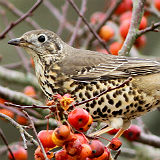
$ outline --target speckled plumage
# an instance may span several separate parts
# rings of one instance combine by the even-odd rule
[[[92,51],[77,49],[73,48],[62,41],[55,33],[45,30],[36,30],[25,33],[18,39],[9,41],[9,43],[23,47],[34,58],[36,75],[43,91],[47,97],[51,97],[54,93],[58,93],[62,94],[69,93],[74,96],[76,101],[82,101],[93,97],[106,90],[110,87],[113,88],[123,83],[128,77],[132,77],[132,80],[123,87],[109,92],[103,95],[97,99],[82,105],[82,107],[89,111],[95,120],[108,122],[113,127],[125,127],[125,124],[129,124],[130,120],[142,115],[158,106],[160,102],[160,63],[157,61],[144,59],[109,55]],[[40,35],[45,35],[46,41],[42,43],[37,40]]]

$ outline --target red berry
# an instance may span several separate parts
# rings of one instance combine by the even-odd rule
[[[113,28],[107,25],[106,25],[102,26],[102,27],[99,32],[99,36],[104,40],[107,41],[111,39],[114,35],[114,31]]]
[[[21,146],[19,145],[15,145],[11,147],[11,150],[16,160],[27,160],[28,156],[28,155],[27,151]],[[9,160],[13,160],[12,156],[11,156],[10,152],[8,152],[8,156]]]
[[[139,29],[142,30],[140,29],[145,29],[147,26],[147,18],[144,16],[143,16],[140,23]]]
[[[86,132],[90,127],[93,121],[93,119],[91,115],[89,113],[89,119],[86,125],[80,128],[78,128],[76,129],[82,132]]]
[[[55,155],[55,159],[58,160],[67,160],[68,159],[68,155],[66,151],[67,150],[62,149],[62,150],[56,152]]]
[[[96,158],[91,159],[93,160],[109,160],[110,156],[110,152],[106,146],[104,152],[101,156],[100,156]]]
[[[131,125],[129,129],[127,129],[124,133],[124,137],[129,140],[132,141],[137,140],[140,136],[141,131],[140,127],[139,127],[136,125]]]
[[[146,42],[147,40],[145,35],[141,35],[143,36],[138,37],[135,42],[135,46],[138,48],[143,48],[146,44]]]
[[[128,12],[124,12],[120,17],[120,23],[122,23],[124,21],[129,19],[130,20],[132,16],[132,12],[130,11],[126,11]]]
[[[128,19],[124,21],[120,24],[120,29],[119,27],[120,33],[123,39],[125,39],[128,33],[130,25],[130,19]]]
[[[38,138],[39,138],[44,148],[52,148],[56,146],[52,140],[52,138],[53,130],[41,130],[38,134]]]
[[[111,135],[117,134],[116,133],[120,130],[118,129],[113,129],[107,132],[107,133]]]
[[[89,119],[89,113],[85,110],[81,108],[75,108],[74,110],[69,113],[68,118],[69,123],[76,129],[78,129],[86,125]]]
[[[118,7],[115,12],[115,13],[119,15],[128,10],[132,10],[132,0],[123,0]],[[112,5],[117,2],[114,0],[112,3]]]
[[[74,134],[74,135],[81,143],[82,144],[89,142],[88,141],[88,140],[85,136],[84,134],[76,133],[78,134]]]
[[[67,154],[71,155],[72,156],[79,155],[80,154],[82,149],[82,145],[80,141],[78,140],[80,139],[77,139],[72,141],[66,142],[65,147]]]
[[[118,55],[118,53],[122,46],[122,43],[118,42],[113,42],[109,47],[110,52],[114,55]]]
[[[38,146],[34,153],[34,156],[35,160],[45,160],[44,154],[43,154],[41,149],[40,146]],[[47,159],[52,159],[54,157],[54,153],[49,151],[49,148],[44,148],[47,156],[49,158]]]
[[[155,9],[156,8],[158,8],[156,9],[160,11],[160,0],[154,0]]]
[[[122,143],[118,138],[113,138],[109,146],[109,148],[113,150],[117,150],[121,147]]]
[[[89,143],[92,150],[92,154],[88,157],[91,158],[95,158],[101,156],[104,152],[104,145],[102,144],[103,143],[98,140],[93,140]]]
[[[86,159],[88,157],[92,154],[92,150],[89,144],[82,144],[82,149],[80,155],[80,156],[82,159]]]

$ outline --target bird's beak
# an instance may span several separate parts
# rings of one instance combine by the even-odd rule
[[[14,38],[16,39],[12,39],[8,41],[8,44],[18,46],[23,46],[21,45],[27,42],[22,38]]]

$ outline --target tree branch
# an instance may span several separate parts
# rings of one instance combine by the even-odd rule
[[[9,89],[4,87],[0,86],[0,97],[5,99],[9,101],[17,104],[26,105],[30,105],[35,104],[42,105],[42,104],[41,102],[34,99],[25,95],[25,94],[15,91]]]
[[[143,14],[144,10],[144,6],[145,0],[133,0],[133,6],[132,13],[131,24],[129,30],[129,31],[126,38],[120,51],[119,50],[119,55],[125,55],[129,54],[130,51],[132,46],[134,43],[137,37],[137,32],[138,34],[139,27]]]

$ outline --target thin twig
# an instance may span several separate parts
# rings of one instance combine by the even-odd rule
[[[23,63],[22,63],[24,67],[27,72],[30,72],[30,66],[26,57],[25,57],[23,52],[21,48],[19,47],[17,47],[15,46],[16,49],[18,54],[21,59]],[[6,13],[4,12],[0,12],[0,13],[2,16],[2,18],[6,27],[8,26],[8,20],[6,16]],[[15,38],[15,36],[13,32],[11,31],[9,32],[9,36],[11,39]]]
[[[79,16],[76,24],[72,35],[70,39],[69,44],[70,45],[72,46],[74,41],[75,41],[77,35],[77,31],[79,30],[80,25],[82,21],[82,20]],[[86,8],[87,0],[83,0],[81,4],[81,8],[80,12],[83,16],[84,15]]]
[[[45,160],[48,160],[48,158],[46,154],[45,150],[39,138],[38,139],[38,135],[35,127],[32,119],[26,111],[22,110],[23,112],[26,116],[26,118],[27,116],[30,121],[31,126],[34,133],[36,137],[38,143],[41,148],[42,152],[44,156]]]
[[[64,18],[63,17],[63,16],[55,6],[48,0],[44,0],[44,3],[43,3],[48,9],[57,20],[59,21]],[[74,28],[70,23],[66,21],[65,24],[66,30],[67,28],[69,32],[70,31],[72,33]]]
[[[158,23],[154,23],[150,26],[145,28],[146,29],[140,30],[138,31],[137,35],[138,37],[150,31],[159,32],[159,30],[155,30],[159,27],[160,27],[160,22],[156,22]]]
[[[27,132],[26,132],[22,126],[23,125],[18,124],[18,123],[8,116],[4,114],[0,113],[0,117],[1,117],[7,120],[14,126],[18,129],[21,135],[23,134],[23,137],[22,138],[24,138],[26,135],[32,143],[36,146],[38,146],[37,140],[36,142],[31,135]],[[26,141],[26,139],[22,139],[24,140],[24,144]]]
[[[119,5],[122,1],[123,0],[117,0],[114,5],[115,6],[111,7],[106,11],[105,16],[103,20],[103,21],[100,22],[96,27],[95,32],[98,33],[102,26],[110,19],[111,19],[111,17]],[[90,36],[88,40],[88,45],[89,45],[93,42],[94,38],[92,34],[91,38]]]
[[[137,33],[139,29],[140,22],[143,15],[144,9],[145,0],[134,0],[133,3],[132,15],[131,22],[130,26],[129,31],[126,38],[120,51],[119,50],[119,55],[125,55],[129,54],[130,51],[132,46],[134,43],[137,37]]]
[[[60,23],[58,29],[57,34],[60,36],[63,30],[63,29],[65,26],[67,13],[69,5],[68,1],[65,1],[65,3],[63,7],[62,8],[62,19],[58,22]]]
[[[13,160],[16,160],[9,145],[6,138],[5,139],[5,135],[3,133],[2,129],[0,127],[0,135],[7,148],[11,155]]]
[[[94,36],[102,46],[106,49],[109,54],[110,52],[108,48],[107,48],[105,43],[93,29],[87,21],[87,20],[80,12],[77,6],[73,1],[74,0],[67,0],[75,10],[77,13],[82,19],[84,23],[85,23],[89,30]]]
[[[7,0],[0,0],[0,4],[4,6],[5,7],[15,15],[21,17],[23,14],[24,16],[24,13],[14,6],[15,5]],[[24,20],[34,28],[36,29],[40,29],[42,27],[38,26],[40,25],[36,23],[38,22],[36,22],[31,18],[29,17]]]
[[[43,1],[44,0],[37,0],[37,2],[23,15],[18,19],[15,21],[10,23],[0,35],[0,39],[3,39],[8,32],[14,27],[28,17],[36,10]]]

